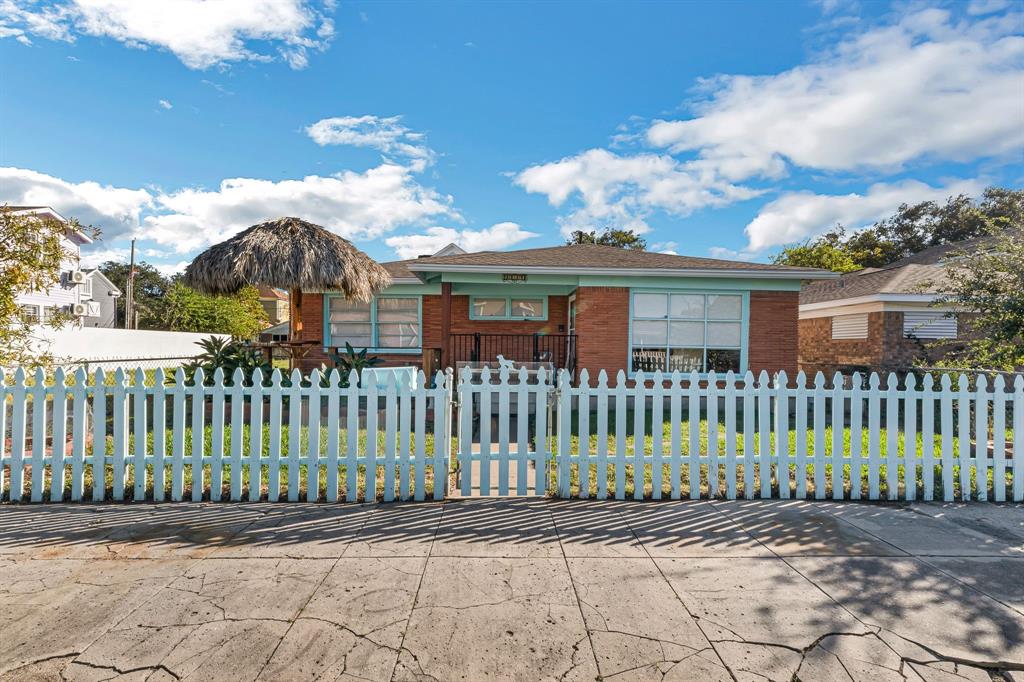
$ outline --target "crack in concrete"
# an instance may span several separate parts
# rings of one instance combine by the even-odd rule
[[[68,665],[80,665],[94,669],[101,670],[108,670],[119,675],[125,675],[136,672],[147,671],[155,672],[160,671],[165,672],[176,680],[181,680],[180,676],[169,668],[161,664],[134,667],[122,669],[112,665],[101,665],[75,659]],[[66,679],[63,670],[61,672],[61,680]]]

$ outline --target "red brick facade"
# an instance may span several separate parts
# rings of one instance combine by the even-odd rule
[[[836,372],[871,371],[885,372],[906,370],[920,360],[928,364],[937,360],[949,349],[958,346],[956,341],[942,347],[935,347],[934,342],[906,338],[903,333],[904,313],[892,311],[868,312],[868,330],[866,339],[832,339],[832,317],[822,317],[799,320],[799,367],[810,376],[821,371],[829,377]],[[967,332],[968,315],[959,315],[958,325],[961,333]]]
[[[602,368],[613,378],[619,370],[628,371],[629,355],[629,289],[621,287],[580,287],[576,291],[577,368],[588,368],[593,379]],[[750,336],[748,346],[748,367],[755,372],[784,370],[794,376],[797,370],[798,344],[798,292],[755,292],[750,293]],[[449,324],[450,333],[549,334],[567,333],[568,296],[548,296],[548,318],[542,321],[470,320],[468,295],[454,295],[450,297],[451,314]],[[422,301],[422,334],[424,350],[435,349],[442,350],[444,345],[444,297],[440,295],[424,295]],[[303,297],[302,313],[303,327],[300,340],[323,340],[323,295],[306,293]],[[328,362],[322,346],[314,346],[300,365],[304,371]],[[420,364],[422,360],[419,355],[399,354],[379,354],[386,365]]]

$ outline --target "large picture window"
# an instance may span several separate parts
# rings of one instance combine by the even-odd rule
[[[741,371],[743,340],[743,296],[737,294],[651,293],[633,292],[631,354],[632,370],[650,372],[656,371],[707,372]]]
[[[421,345],[420,299],[416,297],[389,297],[377,297],[367,304],[338,297],[329,297],[328,318],[329,346],[343,346],[347,341],[355,348],[371,348],[379,350],[418,350]]]

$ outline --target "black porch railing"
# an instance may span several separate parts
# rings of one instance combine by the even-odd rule
[[[515,362],[551,362],[556,369],[566,369],[573,371],[576,365],[576,334],[502,334],[467,333],[450,335],[450,363],[496,361],[498,355]]]

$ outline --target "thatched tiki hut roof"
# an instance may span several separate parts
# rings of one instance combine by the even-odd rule
[[[248,285],[265,285],[289,290],[294,312],[292,326],[293,339],[302,328],[301,312],[302,290],[339,290],[352,300],[367,301],[376,293],[390,284],[390,277],[384,268],[348,241],[322,227],[294,217],[285,217],[255,225],[199,254],[185,270],[184,279],[186,284],[204,293],[215,294],[233,293]]]

